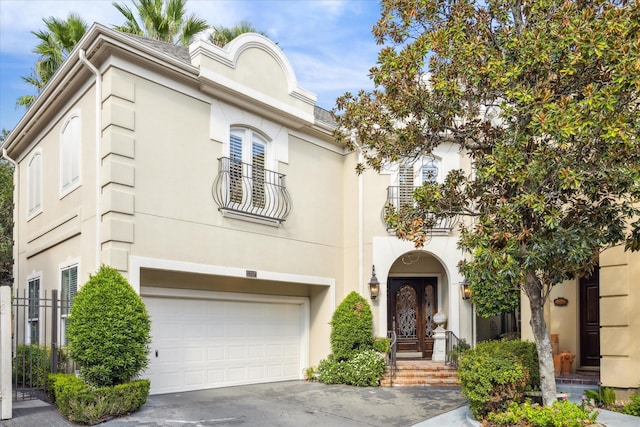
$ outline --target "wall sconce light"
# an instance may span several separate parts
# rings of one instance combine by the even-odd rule
[[[369,282],[369,287],[370,291],[371,299],[374,300],[378,297],[379,294],[380,284],[376,276],[375,271],[375,267],[376,266],[372,265],[372,274],[371,278]]]
[[[469,300],[471,297],[471,291],[468,283],[466,279],[460,284],[461,299],[465,300]]]

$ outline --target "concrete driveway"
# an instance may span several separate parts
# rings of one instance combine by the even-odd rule
[[[364,388],[297,381],[223,388],[191,392],[151,396],[140,410],[128,416],[109,421],[100,425],[106,427],[144,426],[148,427],[265,426],[329,426],[333,427],[362,426],[408,427],[466,404],[459,387],[424,387]],[[73,425],[59,415],[55,407],[43,404],[14,409],[14,419],[0,422],[1,426],[16,427],[45,425],[54,427]]]

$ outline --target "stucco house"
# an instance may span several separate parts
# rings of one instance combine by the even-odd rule
[[[382,216],[384,205],[410,203],[411,189],[426,180],[442,180],[449,169],[471,169],[470,160],[453,145],[442,145],[431,157],[391,166],[383,172],[354,173],[360,155],[336,144],[330,114],[316,105],[316,95],[300,87],[289,61],[278,46],[259,34],[243,34],[222,49],[205,41],[194,42],[188,49],[122,33],[98,24],[93,25],[5,142],[4,155],[16,163],[14,288],[35,296],[56,288],[67,301],[102,263],[120,270],[145,301],[152,318],[150,365],[144,376],[151,378],[151,394],[302,378],[304,369],[330,354],[329,322],[336,305],[354,290],[371,300],[376,335],[396,330],[400,352],[413,357],[431,358],[435,313],[447,314],[446,329],[470,343],[514,332],[527,336],[526,315],[477,320],[456,265],[464,256],[457,248],[456,222],[440,223],[421,251],[390,233]],[[623,330],[627,340],[614,346],[607,330],[600,331],[604,385],[635,388],[640,382],[640,346],[632,341],[640,326],[631,314],[639,293],[630,286],[640,279],[638,259],[613,251],[603,255],[600,279],[600,324],[614,335]],[[561,346],[580,353],[578,303],[549,310],[552,332],[560,334]],[[47,333],[35,317],[27,319],[23,342],[37,342]],[[375,299],[369,290],[373,266],[381,288]],[[608,318],[609,305],[624,300],[628,311],[612,309]],[[63,343],[65,311],[61,326]]]

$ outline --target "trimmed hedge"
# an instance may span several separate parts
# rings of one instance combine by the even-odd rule
[[[148,349],[150,342],[150,317],[141,298],[118,271],[110,267],[102,266],[80,290],[74,299],[68,323],[67,332],[68,344],[71,356],[80,366],[80,375],[89,383],[95,386],[107,386],[129,382],[148,366]]]
[[[332,317],[330,324],[332,328],[330,336],[330,340],[334,359],[338,361],[348,360],[354,355],[359,352],[372,349],[374,340],[373,325],[373,316],[369,304],[362,296],[355,292],[351,292],[340,304],[336,309]]]
[[[509,340],[485,342],[481,343],[474,349],[463,352],[460,359],[458,374],[462,388],[462,393],[469,401],[469,406],[474,416],[478,418],[484,418],[488,413],[504,411],[513,402],[520,403],[524,401],[524,391],[532,389],[533,384],[539,384],[539,377],[535,344],[516,340]],[[530,379],[533,371],[536,380]]]
[[[49,390],[51,390],[53,399],[62,414],[70,420],[78,423],[92,425],[100,423],[111,418],[121,416],[132,412],[140,408],[146,401],[149,392],[150,384],[148,380],[138,380],[113,386],[99,387],[91,387],[81,379],[72,374],[52,374],[48,376]]]

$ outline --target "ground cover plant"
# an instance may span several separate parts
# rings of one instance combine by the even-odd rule
[[[357,386],[377,386],[384,372],[386,360],[382,352],[389,350],[389,340],[385,338],[375,338],[373,331],[373,318],[370,306],[366,300],[356,292],[351,292],[336,309],[330,323],[332,328],[330,338],[332,353],[327,358],[320,361],[317,370],[317,379],[321,382],[329,384],[345,384]]]

